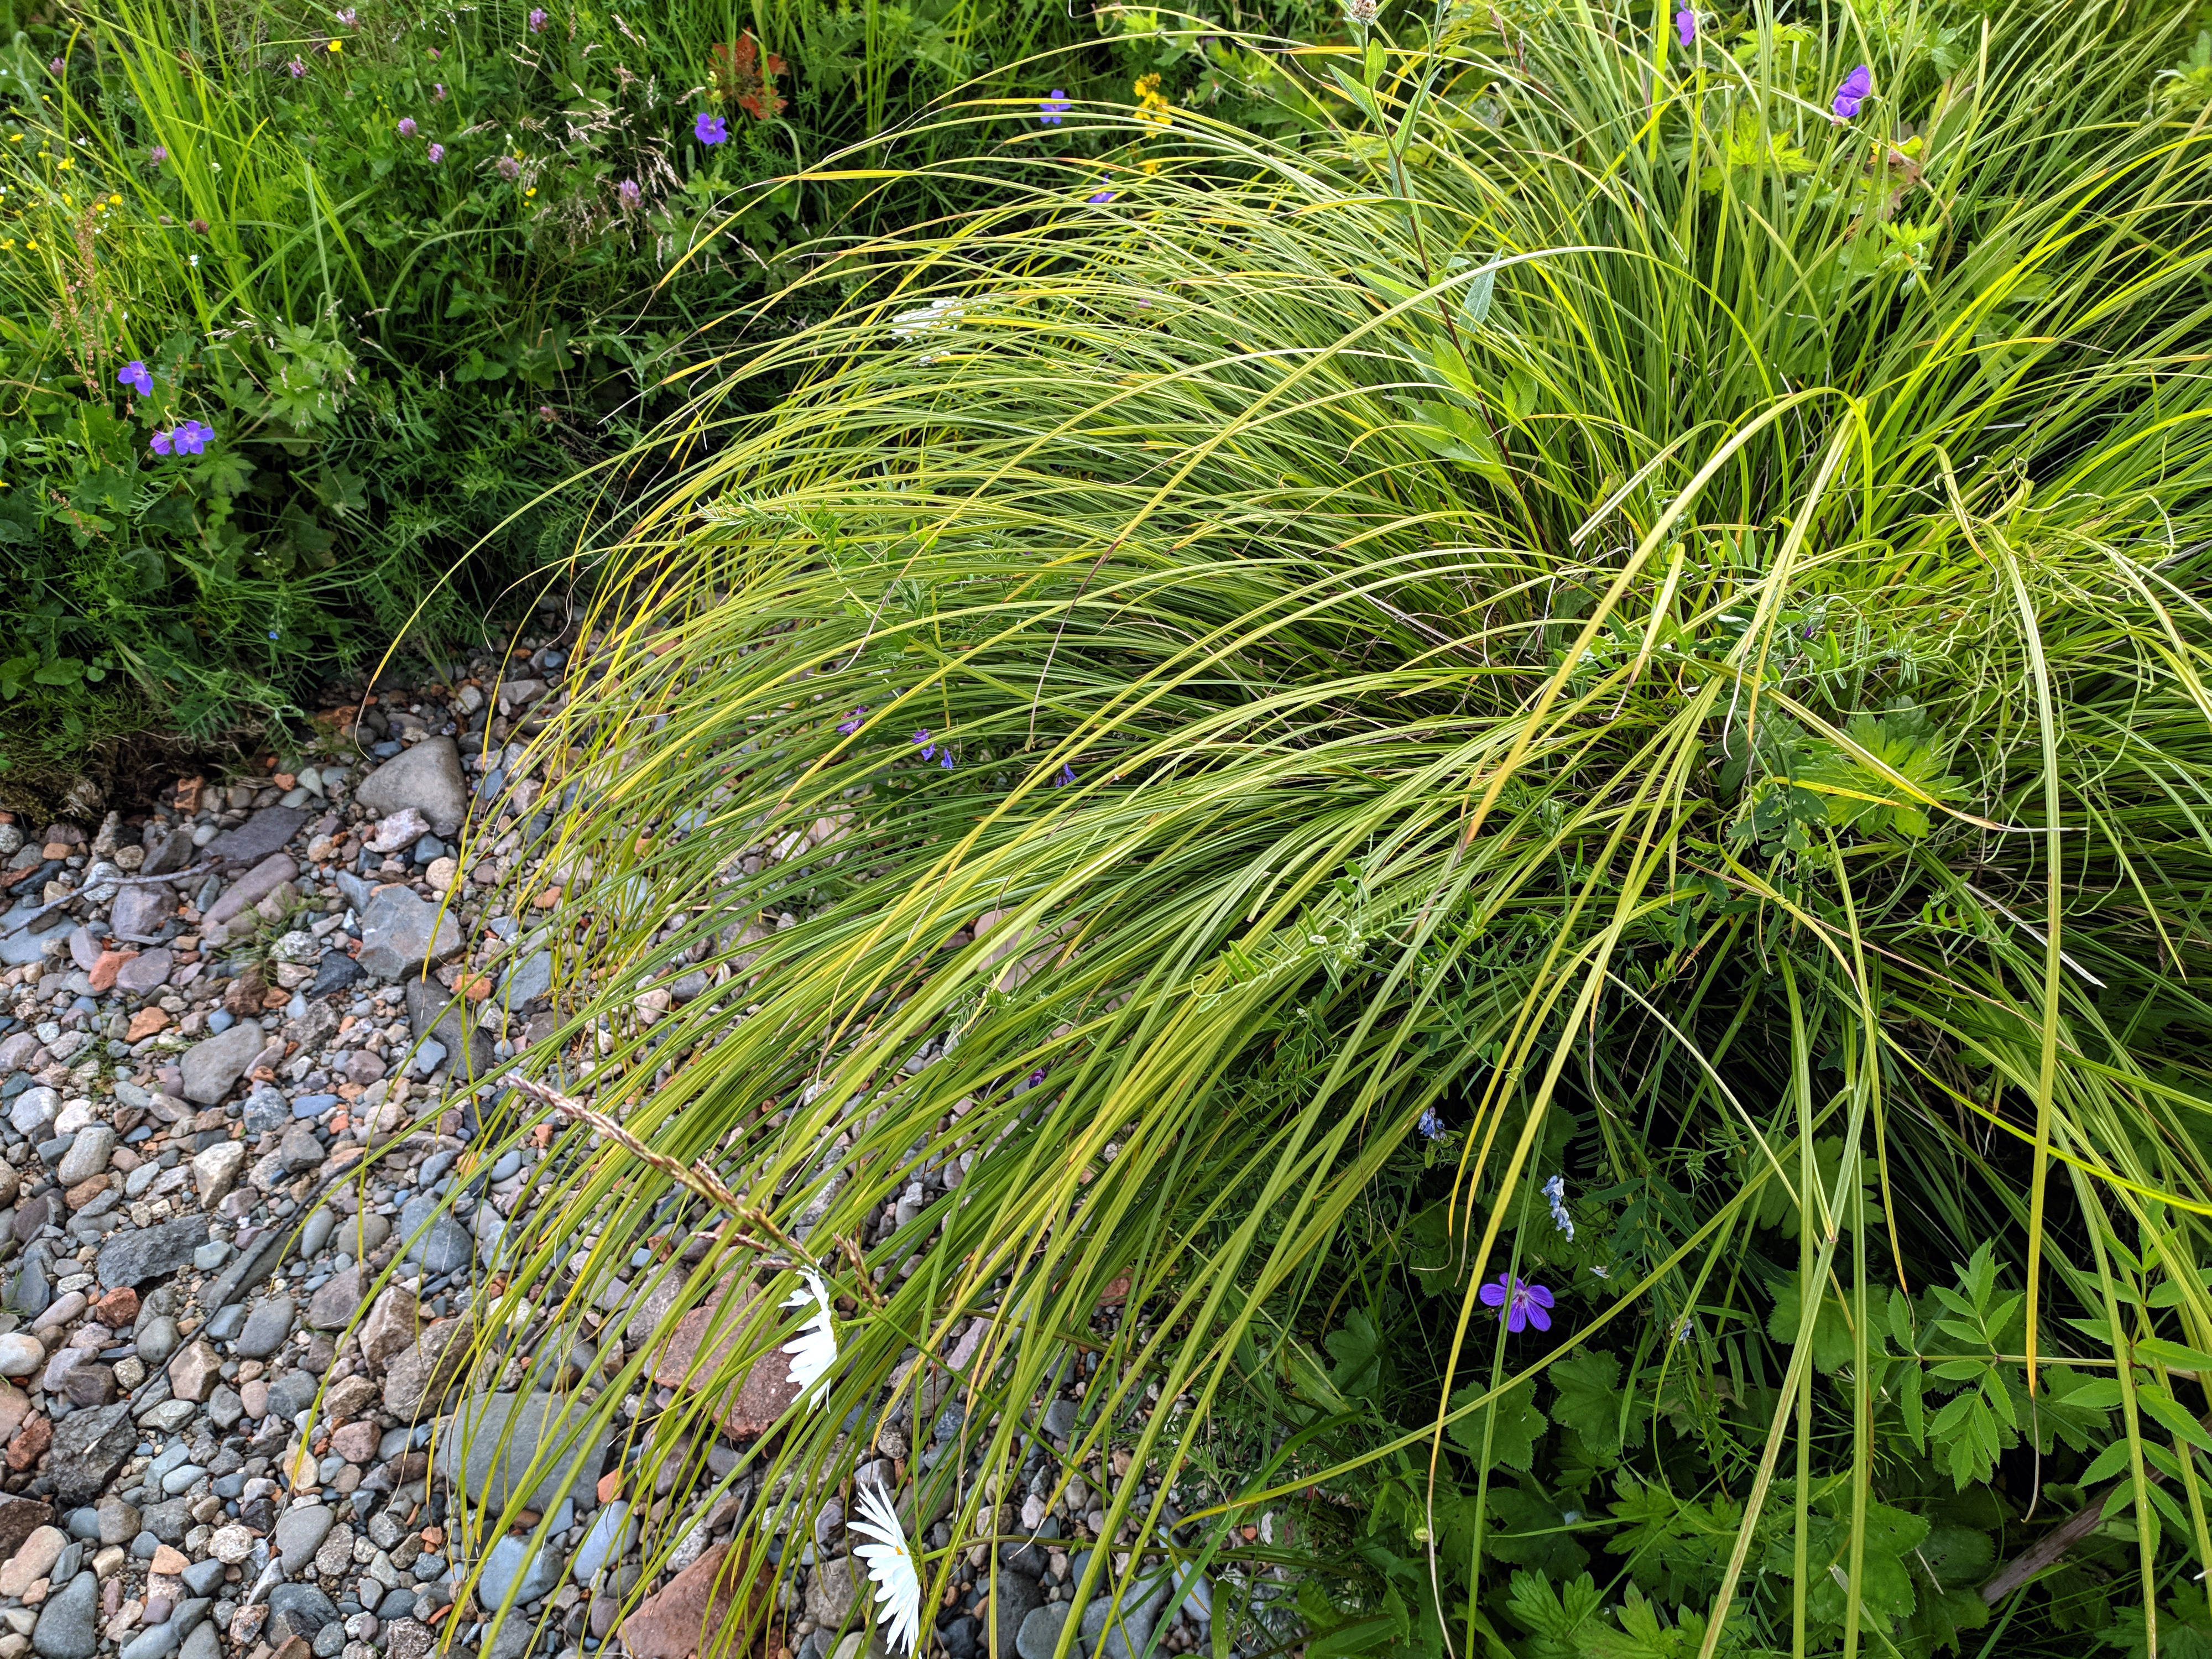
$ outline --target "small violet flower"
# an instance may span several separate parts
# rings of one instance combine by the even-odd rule
[[[413,137],[417,131],[417,124],[412,117],[402,117],[397,125],[397,131],[402,137]]]
[[[446,154],[444,147],[441,144],[434,142],[430,143],[426,153],[428,161],[434,165],[441,162]]]
[[[530,32],[533,33],[544,32],[548,21],[548,14],[543,8],[534,9],[529,13],[527,21]]]
[[[1110,191],[1102,191],[1089,197],[1087,200],[1090,204],[1105,204],[1113,202],[1116,198],[1116,192]]]
[[[165,146],[155,144],[150,147],[148,158],[150,164],[159,166],[166,162],[169,154]]]
[[[337,11],[335,15],[337,21],[343,27],[352,27],[356,26],[357,19],[357,13],[350,8]]]
[[[1480,1295],[1485,1304],[1500,1310],[1508,1332],[1517,1334],[1530,1324],[1541,1332],[1550,1328],[1549,1309],[1555,1304],[1553,1293],[1544,1287],[1524,1280],[1517,1281],[1510,1273],[1501,1275],[1497,1283],[1483,1285]]]
[[[694,137],[700,144],[711,147],[726,142],[728,135],[725,118],[702,112],[695,118]]]
[[[153,434],[150,447],[156,454],[198,455],[204,453],[206,444],[216,435],[212,428],[196,420],[187,420],[168,431],[157,431]]]
[[[939,763],[943,769],[954,769],[955,764],[954,759],[949,748],[939,750]]]
[[[1856,67],[1845,76],[1834,94],[1832,106],[1834,115],[1838,120],[1848,120],[1856,117],[1863,101],[1871,92],[1871,74],[1869,66],[1862,64]]]
[[[1541,1191],[1547,1201],[1555,1226],[1571,1243],[1575,1236],[1575,1225],[1564,1204],[1564,1174],[1555,1174],[1542,1187]]]
[[[1040,123],[1046,125],[1061,125],[1065,112],[1071,107],[1071,102],[1062,88],[1054,88],[1048,98],[1040,101]]]
[[[856,708],[848,719],[838,724],[836,729],[842,735],[852,736],[857,732],[866,712],[866,705],[862,705]]]
[[[1444,1132],[1444,1123],[1432,1105],[1425,1109],[1416,1125],[1417,1130],[1425,1139],[1433,1140],[1442,1136]]]
[[[303,77],[307,72],[307,68],[302,59],[296,56],[289,63],[287,67],[291,76],[295,79]]]
[[[930,739],[930,732],[926,729],[917,729],[911,740],[921,748],[921,757],[925,762],[934,757],[935,749]]]
[[[442,83],[434,83],[433,89],[433,94],[434,101],[444,101],[447,96],[447,91]]]
[[[635,180],[629,179],[622,179],[617,188],[619,199],[625,209],[635,209],[640,204],[641,198],[641,191]]]
[[[118,384],[133,387],[141,397],[150,396],[153,389],[152,377],[143,361],[133,359],[118,372],[117,378]]]
[[[521,167],[520,161],[512,155],[502,155],[496,161],[495,167],[501,178],[511,182],[520,177]]]
[[[1051,780],[1052,787],[1056,788],[1073,784],[1077,781],[1077,775],[1071,764],[1064,763],[1060,772]]]
[[[58,77],[64,74],[65,67],[64,60],[59,56],[50,61],[48,68],[51,74]]]
[[[1694,10],[1685,9],[1676,14],[1674,20],[1680,44],[1686,49],[1693,45],[1697,37],[1697,15]]]

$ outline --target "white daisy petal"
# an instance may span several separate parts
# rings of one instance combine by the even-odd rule
[[[788,1308],[815,1307],[816,1314],[803,1325],[795,1339],[784,1346],[782,1351],[792,1357],[788,1378],[807,1401],[809,1409],[820,1406],[827,1393],[826,1377],[838,1358],[829,1293],[819,1274],[810,1269],[801,1270],[806,1289],[793,1293],[783,1304]]]
[[[870,1482],[858,1487],[858,1501],[862,1517],[851,1522],[851,1529],[877,1541],[858,1547],[854,1553],[866,1565],[878,1592],[878,1623],[886,1627],[889,1640],[911,1655],[916,1650],[919,1638],[921,1587],[918,1568],[896,1512],[882,1488]]]

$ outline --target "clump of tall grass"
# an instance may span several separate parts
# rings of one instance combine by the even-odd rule
[[[1297,1510],[1310,1651],[1615,1652],[1644,1626],[1682,1650],[1934,1651],[1997,1616],[2021,1651],[2109,1620],[2203,1621],[2188,1579],[2208,1551],[2192,1354],[2209,1348],[2206,1014],[2212,410],[2206,387],[2208,112],[2154,89],[2187,46],[2154,7],[1972,13],[1891,5],[1727,27],[1599,6],[1338,55],[1305,89],[1334,125],[1297,146],[1261,141],[1182,109],[1094,110],[963,164],[1006,177],[991,208],[823,258],[847,311],[757,359],[811,378],[669,494],[613,572],[594,671],[560,736],[578,785],[562,925],[579,992],[557,1065],[665,1155],[703,1164],[804,1239],[843,1302],[828,1406],[758,1443],[727,1478],[786,1480],[743,1524],[769,1532],[844,1483],[958,1334],[975,1337],[949,1451],[901,1443],[898,1502],[923,1550],[925,1610],[1012,1505],[1126,1448],[1139,1474],[1101,1486],[1105,1533],[1078,1601],[1167,1549],[1263,1591],[1285,1534],[1243,1528]],[[697,1212],[666,1175],[613,1148],[520,1224],[516,1308],[583,1224],[596,1238],[571,1308]],[[787,1294],[793,1256],[729,1231],[637,1277],[698,1301],[732,1273]],[[2091,1500],[2133,1511],[1992,1609],[1974,1586],[2040,1528]],[[1030,1402],[1070,1375],[1085,1383],[1072,1445],[1042,1447]],[[708,1389],[644,1420],[648,1456],[707,1433]],[[1480,1294],[1534,1282],[1553,1294],[1547,1332]],[[721,1362],[727,1379],[781,1338],[764,1321]]]

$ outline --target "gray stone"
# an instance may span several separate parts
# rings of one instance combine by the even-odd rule
[[[306,1172],[319,1166],[325,1156],[322,1143],[310,1126],[304,1122],[295,1121],[284,1130],[278,1150],[278,1156],[287,1170],[295,1174]]]
[[[65,1188],[106,1172],[118,1139],[113,1129],[106,1124],[93,1124],[77,1132],[67,1151],[56,1166],[55,1178]]]
[[[137,1331],[135,1346],[138,1358],[150,1368],[157,1368],[164,1364],[176,1350],[180,1337],[176,1322],[167,1315],[156,1315]]]
[[[180,1652],[180,1659],[221,1659],[222,1647],[217,1628],[213,1620],[204,1620],[195,1625],[185,1638]],[[204,1564],[198,1565],[212,1565],[216,1568],[219,1583],[222,1563]],[[188,1583],[191,1583],[192,1572],[188,1569],[185,1577]]]
[[[459,952],[463,942],[459,923],[450,907],[433,905],[406,887],[394,884],[376,890],[361,916],[362,946],[357,960],[363,971],[387,981],[422,975],[426,961],[433,967]]]
[[[287,1583],[276,1585],[267,1596],[270,1612],[267,1632],[268,1639],[278,1645],[295,1635],[312,1642],[325,1628],[339,1623],[338,1611],[328,1596],[311,1584]]]
[[[125,886],[116,897],[111,911],[109,927],[118,937],[142,940],[155,935],[176,911],[176,896],[171,889],[161,884],[140,883]],[[162,951],[164,978],[170,962],[167,952]],[[143,995],[143,988],[135,984],[123,988]],[[120,974],[117,984],[123,984]]]
[[[307,811],[278,805],[264,808],[253,812],[243,824],[219,834],[206,846],[205,856],[222,859],[230,867],[238,868],[254,864],[286,846],[308,819]]]
[[[460,1486],[477,1502],[498,1512],[515,1505],[544,1512],[559,1503],[565,1489],[590,1490],[612,1429],[587,1423],[589,1408],[564,1397],[534,1394],[477,1395],[463,1401],[441,1437],[435,1459],[439,1474],[450,1483]]]
[[[409,1240],[408,1256],[434,1275],[457,1271],[467,1263],[473,1251],[470,1236],[432,1194],[423,1193],[409,1200],[402,1208],[398,1231],[403,1240]]]
[[[267,1038],[257,1022],[243,1021],[186,1050],[179,1062],[186,1099],[201,1105],[212,1105],[222,1100],[264,1046]]]
[[[327,952],[320,958],[310,993],[313,997],[320,998],[349,988],[362,977],[362,970],[356,961],[343,951],[334,950]]]
[[[180,1547],[193,1523],[188,1498],[179,1496],[148,1506],[142,1516],[144,1530],[161,1542]]]
[[[173,1619],[143,1628],[132,1636],[121,1648],[119,1659],[163,1659],[176,1649],[181,1639],[181,1629]]]
[[[157,845],[150,848],[138,873],[144,877],[173,874],[190,866],[194,861],[198,851],[193,842],[191,826],[187,825],[167,834]]]
[[[137,1437],[127,1401],[104,1407],[72,1412],[56,1427],[49,1459],[56,1501],[66,1508],[97,1504],[112,1477],[135,1449]]]
[[[372,1276],[366,1264],[358,1263],[332,1276],[312,1294],[307,1320],[311,1328],[320,1330],[344,1329],[360,1311]]]
[[[1061,1602],[1039,1605],[1024,1618],[1014,1648],[1020,1659],[1053,1659],[1065,1621],[1073,1603]]]
[[[299,872],[295,861],[280,852],[263,859],[233,883],[204,913],[203,932],[220,939],[226,936],[228,923],[292,880]]]
[[[79,1571],[61,1591],[49,1597],[40,1609],[32,1635],[32,1648],[40,1659],[90,1659],[98,1648],[99,1579],[92,1571]]]
[[[442,1045],[447,1055],[455,1058],[457,1077],[479,1077],[489,1072],[495,1058],[494,1047],[490,1035],[470,1019],[473,1006],[464,998],[447,993],[434,981],[410,978],[405,985],[405,1003],[411,1032],[417,1040],[428,1039]]]
[[[507,973],[496,994],[501,1006],[510,1010],[519,1009],[528,1003],[550,995],[553,962],[550,951],[540,950],[527,956]]]
[[[990,1597],[990,1620],[998,1653],[1004,1654],[1017,1650],[1022,1627],[1028,1616],[1043,1604],[1043,1593],[1036,1580],[1001,1567],[993,1574]]]
[[[559,1583],[564,1565],[560,1550],[549,1547],[532,1552],[531,1540],[509,1534],[498,1539],[484,1559],[477,1594],[479,1603],[490,1611],[506,1605],[511,1589],[515,1607],[521,1607],[547,1595]]]
[[[137,1285],[149,1279],[175,1272],[191,1261],[194,1252],[207,1241],[208,1224],[204,1218],[188,1217],[152,1227],[118,1233],[100,1250],[96,1268],[100,1285],[106,1289]]]
[[[334,1523],[333,1511],[321,1504],[294,1504],[277,1517],[274,1531],[274,1541],[287,1574],[297,1575],[310,1563]]]
[[[834,1631],[845,1624],[851,1616],[859,1593],[854,1574],[854,1562],[850,1558],[840,1557],[817,1562],[804,1598],[805,1615],[821,1627]]]
[[[457,749],[451,737],[431,737],[387,762],[366,776],[356,789],[356,802],[380,817],[412,807],[418,809],[439,836],[450,836],[460,828],[466,814],[469,796]]]
[[[1123,1588],[1118,1595],[1097,1596],[1084,1610],[1080,1631],[1085,1650],[1107,1659],[1133,1659],[1146,1650],[1171,1588],[1170,1577],[1164,1572],[1140,1578]]]
[[[385,1409],[404,1422],[411,1422],[427,1407],[434,1413],[466,1365],[469,1355],[470,1321],[458,1317],[431,1326],[410,1347],[392,1358],[386,1369],[381,1395]]]
[[[247,1358],[264,1358],[276,1352],[290,1334],[296,1313],[296,1304],[289,1294],[282,1294],[254,1304],[235,1343],[236,1353]]]
[[[242,1109],[242,1121],[246,1135],[254,1138],[289,1123],[292,1118],[290,1103],[280,1089],[269,1083],[256,1083],[249,1092]]]
[[[629,1505],[619,1498],[602,1507],[593,1517],[576,1550],[572,1565],[573,1574],[579,1584],[586,1584],[611,1560],[618,1559],[627,1552],[635,1532],[629,1522]]]
[[[126,1545],[143,1529],[142,1513],[137,1507],[118,1498],[109,1498],[100,1502],[96,1511],[96,1540],[104,1547]]]

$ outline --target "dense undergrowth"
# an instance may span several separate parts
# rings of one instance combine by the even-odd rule
[[[684,419],[727,441],[655,502],[611,568],[594,680],[544,744],[576,765],[563,939],[574,1014],[558,1062],[660,1150],[864,1252],[881,1310],[825,1255],[842,1314],[829,1401],[742,1460],[793,1480],[786,1521],[841,1486],[902,1360],[987,1316],[961,1434],[986,1463],[901,1466],[908,1528],[950,1503],[951,1543],[923,1551],[923,1609],[1016,1483],[1027,1401],[1079,1353],[1091,1378],[1067,1474],[1121,1446],[1158,1483],[1114,1482],[1085,1595],[1166,1552],[1224,1577],[1213,1638],[1331,1653],[1597,1656],[2205,1651],[2212,1182],[2205,978],[2212,420],[2201,352],[2212,322],[2212,99],[2171,8],[1896,5],[1669,25],[1611,7],[1411,25],[1313,67],[1322,133],[1281,143],[1182,106],[1070,109],[1050,156],[988,146],[988,106],[956,176],[989,205],[906,234],[848,237],[813,275],[846,308],[787,341],[731,346],[731,374],[799,382],[768,419],[704,396]],[[614,1150],[512,1230],[510,1307],[535,1344],[685,1211],[683,1193]],[[570,1309],[532,1310],[530,1286],[586,1233],[597,1242]],[[726,1231],[687,1278],[692,1301],[760,1262]],[[1997,1571],[2086,1510],[2079,1537],[2024,1583]],[[703,1431],[711,1389],[656,1419],[662,1455]],[[892,1224],[885,1206],[955,1158],[959,1184]],[[722,988],[664,1012],[639,992],[702,969]],[[1085,1316],[1126,1291],[1127,1316],[1102,1342]],[[787,1333],[759,1329],[726,1358],[727,1376]]]
[[[75,772],[102,739],[149,728],[208,737],[285,715],[333,672],[374,661],[397,635],[432,654],[471,638],[562,573],[653,477],[650,465],[605,470],[592,491],[547,492],[621,453],[700,382],[724,372],[699,332],[796,278],[801,244],[836,225],[885,228],[967,205],[974,191],[951,173],[899,185],[855,179],[778,182],[842,146],[892,132],[901,163],[947,153],[944,133],[916,118],[956,86],[1016,95],[1012,131],[1053,87],[1121,96],[1146,73],[1176,90],[1215,70],[1198,35],[1146,14],[1078,17],[1046,0],[933,0],[916,7],[688,0],[622,15],[590,3],[420,8],[380,0],[335,9],[267,0],[121,1],[40,13],[0,52],[0,755],[10,787]],[[836,307],[836,283],[793,290],[763,327],[793,328]],[[766,408],[787,385],[766,369],[723,388],[735,410]],[[1295,31],[1316,21],[1293,3],[1276,24]]]

